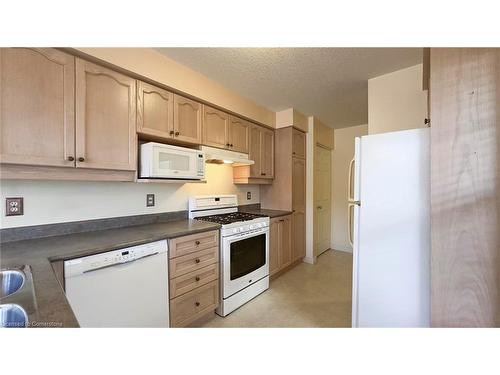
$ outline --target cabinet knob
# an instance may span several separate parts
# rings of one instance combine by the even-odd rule
[[[262,176],[265,176],[267,174],[265,173],[261,173]]]
[[[195,243],[197,246],[200,245],[200,241],[198,240],[196,240]]]
[[[83,157],[79,157],[78,160],[80,162],[84,162],[85,160],[85,158]]]
[[[174,131],[172,129],[169,133],[170,135],[174,135]]]
[[[176,131],[178,132],[175,132],[175,136],[179,136],[180,132]]]
[[[196,258],[198,259],[195,259],[195,263],[200,263],[200,259]]]
[[[72,156],[70,156],[66,159],[69,161],[73,161],[76,159]]]
[[[230,143],[226,143],[226,146],[229,147],[230,147]]]
[[[230,144],[230,147],[233,147],[233,144]]]
[[[200,302],[195,302],[195,306],[198,306],[196,307],[200,306]]]
[[[200,277],[198,276],[196,276],[195,279],[197,282],[200,281]]]

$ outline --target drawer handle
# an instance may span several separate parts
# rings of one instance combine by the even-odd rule
[[[195,306],[198,306],[196,307],[200,306],[200,302],[195,302]]]
[[[196,246],[200,245],[200,241],[196,240],[195,242]]]
[[[200,259],[198,258],[196,259],[195,260],[196,263],[200,263]]]
[[[195,279],[197,282],[200,281],[200,277],[198,276],[196,276]]]

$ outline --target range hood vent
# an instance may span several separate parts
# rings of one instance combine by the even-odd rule
[[[233,166],[242,166],[255,164],[254,160],[250,160],[248,154],[232,151],[226,150],[205,146],[201,146],[201,150],[205,155],[205,159],[206,163],[219,164],[229,164]]]

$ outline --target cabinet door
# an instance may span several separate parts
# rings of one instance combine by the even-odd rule
[[[292,249],[293,251],[292,256],[292,260],[295,261],[299,259],[304,257],[306,253],[305,228],[305,214],[301,212],[294,212],[292,217],[293,235],[293,242]]]
[[[229,115],[221,111],[205,105],[203,107],[203,144],[209,146],[221,148],[228,148],[229,140],[229,136],[228,132],[229,128]]]
[[[250,177],[261,178],[261,136],[262,134],[261,127],[256,125],[250,125],[249,148],[249,158],[256,163],[250,166]]]
[[[108,69],[77,58],[76,63],[76,145],[77,167],[103,169],[126,170],[136,170],[136,133],[135,129],[136,111],[136,80]]]
[[[291,236],[292,232],[292,225],[290,216],[279,219],[279,228],[280,248],[279,246],[280,252],[280,268],[284,268],[291,264],[292,260]]]
[[[173,94],[165,90],[144,82],[138,81],[137,110],[137,131],[140,133],[165,138],[169,138],[174,134],[173,123]]]
[[[303,160],[306,156],[306,134],[296,129],[293,129],[292,153],[294,157],[303,158]]]
[[[197,144],[201,144],[202,136],[201,137],[202,123],[202,105],[195,101],[176,94],[174,94],[174,138],[184,142]]]
[[[280,268],[280,252],[279,248],[280,244],[279,219],[275,218],[270,221],[269,243],[270,241],[269,250],[269,270],[270,276],[277,272]]]
[[[293,157],[292,160],[292,209],[299,212],[305,213],[305,191],[306,169],[306,164],[305,160]]]
[[[39,49],[23,48],[0,48],[0,162],[5,163],[68,167],[75,167],[74,136],[74,57],[54,49],[44,48]]]
[[[261,145],[261,178],[274,178],[274,131],[262,128]]]
[[[231,150],[239,152],[248,153],[249,143],[249,123],[246,121],[237,117],[230,116],[229,135],[229,141]]]

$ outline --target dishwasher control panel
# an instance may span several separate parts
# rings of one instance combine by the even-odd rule
[[[168,245],[167,240],[161,240],[136,246],[115,250],[94,255],[69,260],[64,262],[65,276],[66,278],[90,272],[96,271],[116,265],[133,262],[145,257],[151,256],[168,251]]]

